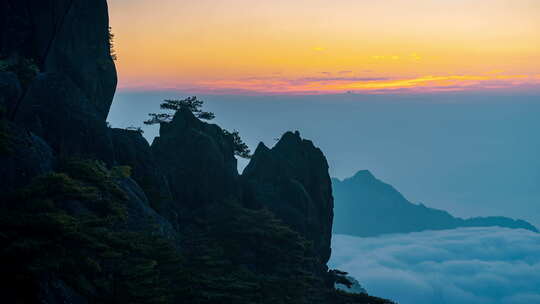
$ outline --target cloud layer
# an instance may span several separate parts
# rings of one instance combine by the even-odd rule
[[[494,74],[487,72],[482,74],[462,75],[416,76],[412,77],[394,76],[367,75],[359,76],[351,75],[344,77],[342,73],[320,72],[314,75],[302,77],[286,77],[282,75],[219,79],[209,79],[198,81],[180,81],[173,78],[161,79],[156,81],[142,80],[139,76],[134,79],[126,78],[120,83],[119,88],[126,90],[148,89],[153,90],[172,89],[186,91],[195,94],[223,94],[246,95],[316,95],[354,93],[358,94],[365,93],[375,94],[390,93],[422,93],[475,91],[491,91],[496,90],[509,91],[537,92],[540,87],[540,75],[526,74]]]
[[[524,304],[540,303],[540,235],[529,231],[498,228],[466,228],[452,230],[394,235],[372,238],[363,238],[341,235],[333,235],[333,254],[330,263],[331,267],[347,271],[359,281],[371,294],[393,299],[401,304]]]

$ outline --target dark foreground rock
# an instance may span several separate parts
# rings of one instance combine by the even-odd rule
[[[34,80],[30,86],[27,93],[22,101],[16,116],[16,122],[42,137],[49,143],[57,155],[61,157],[74,156],[99,159],[109,164],[113,164],[113,149],[108,130],[105,120],[101,118],[99,114],[80,89],[66,75],[57,73],[40,73]]]
[[[159,169],[156,161],[149,144],[140,132],[134,130],[116,129],[110,129],[111,138],[114,148],[114,158],[117,165],[129,166],[131,169],[131,176],[144,191],[152,207],[157,211],[161,213],[172,213],[170,210],[172,197],[169,186],[168,181]],[[176,214],[173,218],[177,218]]]
[[[34,177],[53,171],[55,159],[52,150],[49,146],[43,139],[32,133],[9,122],[0,120],[0,166],[1,170],[0,179],[0,193],[5,194],[23,186],[28,184]]]
[[[2,13],[6,15],[0,24],[1,53],[13,62],[24,58],[32,60],[42,72],[49,72],[61,74],[72,81],[81,91],[86,99],[78,101],[90,104],[96,109],[96,113],[103,121],[107,116],[115,91],[117,79],[115,66],[110,53],[108,9],[106,0],[84,1],[58,0],[30,0],[28,1],[2,1]]]
[[[106,1],[30,0],[26,1],[0,1],[0,168],[0,293],[5,303],[130,303],[269,304],[390,303],[364,294],[354,295],[336,291],[334,285],[343,273],[328,270],[333,203],[326,159],[320,150],[296,133],[287,132],[272,150],[260,145],[242,178],[238,176],[233,137],[217,125],[201,122],[189,109],[181,108],[171,121],[160,124],[160,134],[150,147],[138,132],[108,128],[105,121],[116,85],[116,72],[111,55]]]
[[[119,187],[126,195],[126,208],[127,216],[125,221],[118,227],[126,231],[149,233],[152,235],[173,241],[176,245],[179,239],[177,234],[170,222],[157,213],[151,206],[144,192],[134,180],[128,177],[117,180]]]
[[[314,243],[315,250],[320,256],[322,262],[326,263],[330,256],[331,231],[333,216],[333,199],[327,161],[323,154],[311,141],[302,139],[298,133],[286,132],[272,150],[268,148],[263,144],[259,144],[250,163],[245,169],[242,176],[247,186],[246,200],[256,202],[272,211],[287,224]]]
[[[87,298],[79,294],[70,287],[62,280],[52,275],[46,275],[39,279],[39,287],[38,292],[41,303],[52,304],[87,304],[88,302]]]
[[[10,113],[13,109],[12,107],[16,104],[20,97],[22,93],[22,88],[16,74],[12,72],[0,72],[0,107],[3,107],[6,113]]]
[[[169,184],[172,197],[175,203],[173,210],[183,213],[181,216],[191,217],[191,213],[227,199],[237,198],[240,190],[238,180],[237,163],[233,150],[232,143],[219,126],[202,122],[186,109],[180,109],[170,123],[161,123],[159,137],[155,138],[151,146],[152,153],[157,163],[157,167],[165,176]]]

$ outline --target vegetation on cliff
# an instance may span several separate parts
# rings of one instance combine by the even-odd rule
[[[173,270],[171,263],[179,261],[179,257],[174,248],[168,241],[142,233],[123,231],[115,227],[126,218],[126,196],[114,181],[118,176],[107,170],[101,162],[84,160],[71,160],[63,162],[58,172],[37,177],[27,186],[16,191],[2,201],[0,220],[0,258],[3,264],[3,289],[10,292],[3,296],[14,303],[36,303],[43,291],[41,285],[54,279],[61,281],[76,293],[94,303],[169,303],[173,279],[182,274]]]
[[[168,112],[156,113],[149,113],[150,118],[144,122],[144,124],[151,125],[171,122],[177,112],[182,109],[186,109],[192,113],[198,118],[204,120],[211,120],[215,118],[215,114],[207,111],[203,111],[202,108],[204,102],[195,96],[191,96],[183,99],[167,99],[162,103],[160,104],[160,108]],[[251,158],[251,152],[248,146],[243,141],[240,136],[238,131],[235,130],[231,132],[224,129],[221,131],[231,141],[235,155],[244,158]]]
[[[0,26],[0,39],[11,43],[2,46],[0,57],[10,62],[0,67],[0,106],[17,115],[0,115],[0,209],[0,251],[2,300],[11,303],[197,303],[202,304],[269,303],[389,303],[366,295],[353,295],[336,291],[333,284],[346,281],[342,272],[328,271],[326,262],[330,253],[329,235],[333,205],[325,156],[309,142],[290,132],[272,154],[274,168],[257,161],[251,177],[238,175],[236,156],[250,158],[250,150],[237,133],[200,120],[212,120],[215,114],[201,110],[203,102],[195,97],[165,101],[161,106],[165,113],[152,114],[149,123],[159,123],[161,133],[150,146],[138,130],[111,129],[105,122],[116,86],[115,54],[108,19],[106,1],[30,0],[21,2],[0,3],[0,16],[6,17],[5,27]],[[267,186],[276,187],[269,194]]]
[[[355,296],[332,292],[318,274],[321,270],[311,244],[265,209],[254,210],[245,208],[235,201],[228,201],[204,212],[193,224],[183,229],[185,233],[180,251],[168,240],[145,233],[125,231],[118,227],[126,220],[126,197],[115,180],[125,177],[127,168],[106,169],[101,162],[87,160],[64,160],[57,172],[37,177],[27,186],[11,194],[2,204],[0,258],[6,266],[2,276],[10,292],[7,299],[31,304],[37,300],[43,280],[59,280],[79,295],[92,303],[298,303],[324,303],[323,299],[350,297]]]

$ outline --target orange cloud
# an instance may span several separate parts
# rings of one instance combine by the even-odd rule
[[[457,91],[470,91],[486,89],[500,89],[531,88],[540,89],[540,75],[493,75],[489,74],[479,75],[460,75],[426,76],[411,78],[363,77],[348,77],[326,75],[322,77],[318,76],[287,79],[279,76],[265,77],[253,77],[236,79],[200,81],[196,83],[187,83],[162,82],[148,87],[152,89],[177,89],[197,93],[268,94],[336,94],[349,92],[366,93],[405,92],[434,92]],[[136,83],[132,88],[137,87]],[[123,88],[130,88],[129,85]]]

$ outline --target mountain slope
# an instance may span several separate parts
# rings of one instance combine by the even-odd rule
[[[0,266],[2,303],[109,303],[288,304],[354,304],[388,304],[392,302],[362,294],[345,293],[334,288],[336,282],[348,283],[344,272],[328,269],[333,204],[328,166],[323,153],[310,142],[291,132],[286,132],[273,149],[257,149],[245,176],[238,175],[234,147],[235,137],[217,125],[201,121],[188,106],[178,109],[171,121],[160,123],[160,134],[150,146],[137,130],[111,129],[105,122],[116,86],[116,72],[111,51],[106,1],[30,0],[26,1],[0,1],[0,41],[9,43],[0,45]]]
[[[519,228],[534,231],[538,231],[533,225],[521,220],[515,220],[504,217],[481,217],[465,219],[455,217],[445,211],[427,207],[421,204],[417,205],[410,202],[403,195],[390,185],[383,182],[374,177],[368,170],[358,172],[352,177],[344,180],[332,179],[333,191],[335,202],[333,233],[346,234],[366,237],[390,233],[403,233],[427,230],[438,230],[462,227],[498,226],[510,228]]]

